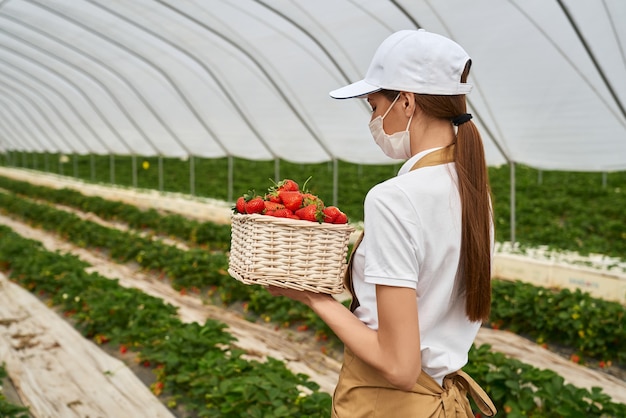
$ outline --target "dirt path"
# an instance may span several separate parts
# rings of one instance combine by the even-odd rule
[[[136,375],[123,363],[107,354],[92,342],[86,339],[67,322],[55,314],[30,292],[9,281],[4,275],[0,274],[0,362],[4,362],[12,383],[22,403],[28,406],[32,415],[39,418],[65,417],[69,418],[98,417],[148,416],[158,418],[173,417],[172,413],[157,399]]]

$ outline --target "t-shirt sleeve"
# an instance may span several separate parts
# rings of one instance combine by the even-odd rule
[[[366,197],[364,205],[364,236],[366,252],[364,277],[367,283],[411,288],[416,289],[419,274],[421,251],[419,220],[415,209],[406,195],[398,188],[392,185],[381,183],[370,190]]]

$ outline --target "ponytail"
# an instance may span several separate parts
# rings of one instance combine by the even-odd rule
[[[462,230],[461,253],[457,275],[463,282],[466,298],[466,316],[473,321],[485,320],[489,319],[491,300],[491,238],[492,212],[488,176],[481,137],[474,123],[470,121],[459,125],[458,129],[454,160],[458,177],[458,186],[462,208]]]

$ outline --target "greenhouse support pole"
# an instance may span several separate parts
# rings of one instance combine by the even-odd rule
[[[95,157],[93,153],[91,153],[90,156],[90,177],[92,182],[95,182]]]
[[[58,170],[60,175],[64,175],[64,170],[62,158],[65,155],[60,153],[58,155],[58,165],[59,169]]]
[[[607,177],[608,175],[606,171],[604,172],[602,172],[602,187],[605,188],[606,188],[607,184]]]
[[[233,200],[234,178],[234,164],[233,157],[229,155],[228,158],[228,183],[227,200],[230,202],[234,201]]]
[[[37,153],[34,153],[32,154],[33,158],[33,169],[38,170],[38,164]]]
[[[131,158],[132,174],[132,184],[134,188],[137,188],[137,159],[135,154],[132,154]]]
[[[158,175],[159,187],[159,191],[163,191],[164,185],[163,163],[163,156],[159,154],[158,159]]]
[[[194,156],[190,154],[189,159],[190,180],[190,193],[193,197],[195,194],[195,165]]]
[[[113,154],[110,154],[110,183],[114,185],[115,183],[115,158]]]
[[[50,167],[49,166],[49,153],[46,151],[44,154],[44,167],[46,172],[49,172]]]
[[[515,175],[515,163],[511,161],[510,170],[510,224],[511,243],[514,247],[516,240],[516,235],[515,237],[516,227],[516,204],[515,200],[516,196]]]
[[[26,152],[24,151],[23,150],[21,154],[22,158],[22,166],[23,168],[27,168]]]
[[[280,162],[279,158],[275,158],[274,161],[274,178],[275,182],[281,181],[280,180]]]
[[[339,175],[338,170],[339,170],[337,158],[333,158],[333,196],[332,200],[334,206],[338,206],[338,179]]]
[[[77,153],[73,153],[73,173],[75,178],[78,178],[78,157]]]

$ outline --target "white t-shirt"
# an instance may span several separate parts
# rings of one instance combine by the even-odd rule
[[[467,363],[467,354],[481,325],[481,322],[471,322],[466,318],[464,298],[460,297],[454,284],[460,255],[461,233],[461,211],[459,194],[456,185],[457,178],[454,163],[425,167],[410,171],[417,160],[436,149],[430,149],[415,155],[403,165],[397,176],[375,186],[367,194],[364,206],[364,239],[358,247],[353,260],[353,287],[360,304],[354,314],[369,327],[375,331],[378,327],[378,320],[375,288],[376,284],[411,288],[416,289],[420,332],[422,369],[441,384],[444,376],[461,368]]]

